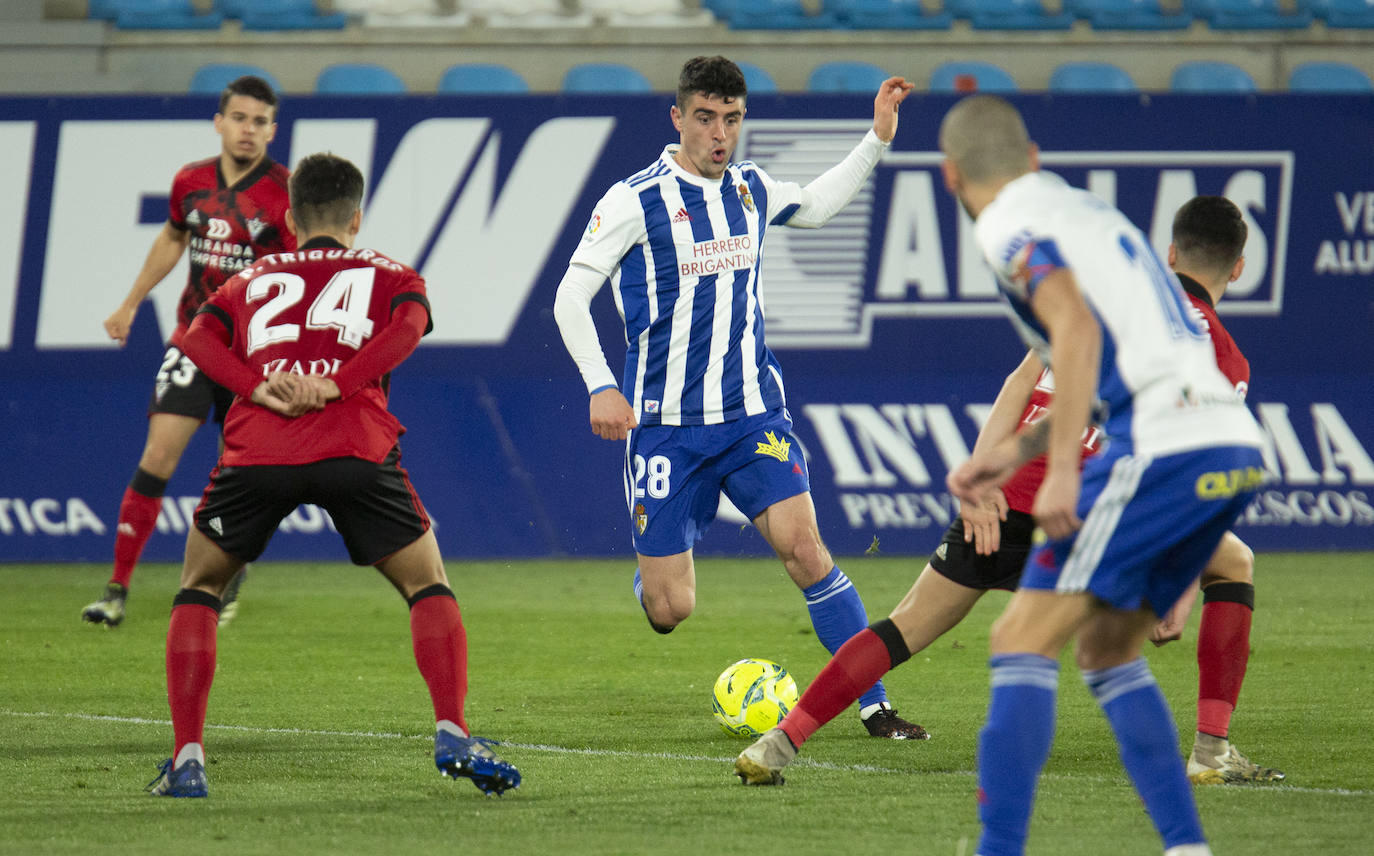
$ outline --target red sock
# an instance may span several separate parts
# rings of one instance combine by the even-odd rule
[[[411,605],[410,620],[414,653],[419,670],[429,689],[437,721],[448,719],[470,734],[463,716],[463,708],[467,687],[467,656],[466,637],[458,605],[450,594],[442,594],[422,598]]]
[[[128,486],[124,493],[117,520],[113,570],[111,581],[128,587],[135,567],[147,541],[153,533],[161,505],[161,496],[147,496]]]
[[[218,611],[197,598],[197,602],[176,602],[171,614],[166,647],[166,669],[168,697],[173,723],[175,745],[174,758],[187,743],[203,743],[203,730],[209,694],[216,666],[216,636],[218,621]],[[207,595],[200,595],[206,600],[218,601]]]
[[[1221,737],[1228,736],[1230,718],[1238,700],[1249,657],[1252,608],[1246,604],[1228,601],[1204,602],[1197,646],[1197,659],[1199,667],[1199,695],[1197,719],[1197,731]]]
[[[798,749],[819,728],[840,714],[891,669],[891,657],[887,647],[877,633],[866,627],[843,644],[806,690],[793,710],[779,725]]]

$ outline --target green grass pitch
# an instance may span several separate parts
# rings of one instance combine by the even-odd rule
[[[747,743],[724,734],[712,721],[709,691],[716,675],[733,660],[750,655],[780,661],[806,686],[829,658],[813,637],[802,598],[773,560],[699,560],[697,613],[669,637],[652,633],[633,599],[627,561],[449,562],[470,640],[470,686],[466,713],[475,733],[506,741],[498,751],[521,767],[525,784],[501,799],[487,798],[467,782],[443,780],[432,766],[432,710],[411,654],[405,604],[375,572],[345,565],[261,563],[245,585],[240,616],[218,636],[219,664],[206,724],[209,800],[154,800],[141,790],[173,747],[163,674],[163,644],[178,568],[153,564],[138,570],[125,625],[111,632],[80,623],[79,612],[105,582],[103,565],[0,565],[0,854],[178,852],[204,854],[356,853],[787,854],[906,853],[971,856],[978,832],[973,753],[987,698],[986,631],[1007,596],[990,594],[963,624],[886,679],[897,708],[934,734],[925,744],[892,743],[868,738],[852,709],[811,739],[781,788],[743,788],[732,775],[731,760]],[[1231,737],[1253,759],[1288,772],[1282,786],[1212,787],[1196,794],[1216,854],[1374,853],[1374,758],[1370,615],[1374,610],[1370,554],[1261,554],[1252,660]],[[1029,853],[1041,856],[1157,856],[1161,847],[1122,770],[1103,720],[1068,662],[1061,674],[1058,732],[1034,813]],[[1193,729],[1197,612],[1183,642],[1147,652],[1187,742]],[[884,614],[907,590],[923,560],[878,557],[843,560],[874,617]]]

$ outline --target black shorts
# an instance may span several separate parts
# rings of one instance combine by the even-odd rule
[[[403,468],[399,466],[400,452],[397,446],[381,464],[352,457],[328,459],[304,465],[216,467],[195,514],[196,528],[229,554],[248,563],[262,554],[279,523],[301,503],[316,504],[327,512],[344,541],[353,564],[373,565],[419,539],[430,527],[430,521]]]
[[[991,555],[977,555],[973,542],[964,540],[963,519],[956,518],[945,534],[941,544],[931,556],[929,562],[934,569],[952,581],[968,587],[982,590],[999,589],[1014,591],[1017,587],[1030,547],[1035,525],[1031,515],[1008,509],[1006,520],[1001,523],[999,551]]]
[[[235,395],[230,390],[217,384],[199,370],[197,366],[175,346],[169,346],[156,377],[154,391],[148,407],[149,415],[161,413],[188,416],[205,422],[214,408],[216,422],[222,424]]]

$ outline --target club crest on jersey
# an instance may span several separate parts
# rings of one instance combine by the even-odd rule
[[[647,527],[647,512],[643,503],[638,503],[635,507],[633,517],[637,534],[643,535]]]
[[[784,463],[788,459],[791,444],[787,441],[778,439],[774,432],[769,431],[765,433],[768,443],[761,442],[757,443],[756,453],[772,457]]]
[[[254,217],[246,222],[246,226],[249,232],[251,240],[256,241],[260,233],[266,225],[266,222],[258,217]]]
[[[754,201],[748,187],[745,183],[740,183],[736,188],[738,197],[742,205],[752,214],[755,210]]]

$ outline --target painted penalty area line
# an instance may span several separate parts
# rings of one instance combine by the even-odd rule
[[[569,747],[501,740],[500,745],[526,750],[571,755],[732,764],[736,757],[606,749]],[[210,730],[269,735],[280,734],[314,737],[424,741],[433,741],[433,734],[405,734],[397,732],[384,732],[234,725],[207,723],[203,728]],[[75,713],[69,712],[19,711],[0,709],[0,716],[36,719],[63,719],[170,728],[172,724],[168,719]],[[976,772],[969,770],[918,771],[863,764],[840,764],[799,757],[791,764],[825,770],[900,775],[974,777]],[[1374,796],[1374,791],[1336,788],[1319,788],[1284,785],[1267,785],[1247,788],[1232,788],[1228,791],[1307,793],[1340,796]],[[1120,777],[1045,773],[1042,778],[1066,780],[1120,781]]]

